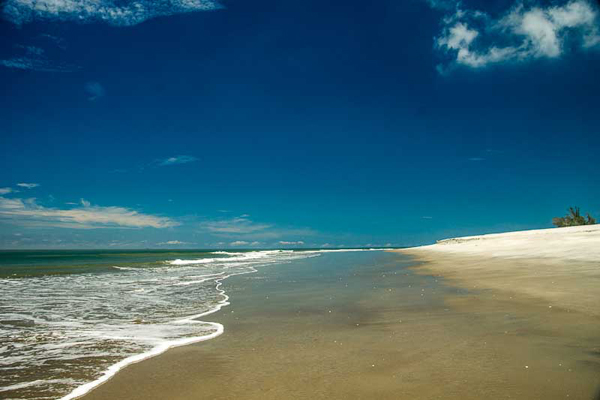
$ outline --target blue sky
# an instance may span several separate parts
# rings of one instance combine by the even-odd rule
[[[600,16],[597,2],[582,0],[548,2],[420,0],[367,2],[355,1],[173,1],[39,0],[35,3],[7,0],[0,11],[0,151],[0,248],[168,248],[397,246],[427,243],[450,236],[550,227],[552,217],[562,215],[571,204],[600,217],[598,106],[600,54]]]

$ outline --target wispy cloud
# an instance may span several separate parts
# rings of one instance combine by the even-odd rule
[[[303,245],[306,243],[303,241],[279,241],[279,244],[286,246],[294,246]]]
[[[0,188],[0,195],[3,195],[13,192],[13,189],[9,187],[4,187],[6,188]]]
[[[43,49],[36,46],[28,45],[24,45],[16,44],[15,47],[21,49],[25,50],[29,55],[40,56],[46,52]]]
[[[146,227],[165,228],[180,225],[170,218],[146,214],[127,208],[114,206],[110,207],[94,206],[82,199],[82,206],[68,209],[50,208],[37,204],[35,199],[8,198],[0,197],[0,220],[22,226],[39,227],[53,227],[79,229],[108,228],[142,228]]]
[[[62,38],[54,35],[46,34],[42,34],[38,37],[43,38],[50,42],[62,50],[66,50],[67,46],[65,39]]]
[[[190,163],[200,160],[196,157],[188,155],[176,155],[178,156],[167,157],[169,158],[154,159],[153,161],[144,163],[145,164],[139,164],[136,166],[128,168],[116,168],[109,171],[112,173],[123,173],[134,172],[134,171],[139,173],[146,172],[150,170],[158,168]]]
[[[25,57],[15,57],[8,59],[0,60],[0,66],[16,69],[37,71],[42,72],[71,72],[79,68],[75,66],[64,64],[56,64],[46,59],[38,57],[23,56]]]
[[[442,33],[435,39],[436,47],[452,58],[449,63],[442,64],[437,68],[442,74],[459,65],[475,68],[506,62],[524,62],[541,58],[557,58],[575,48],[590,48],[600,44],[600,27],[597,7],[586,0],[573,0],[566,2],[559,2],[545,7],[540,1],[526,2],[518,1],[502,15],[495,17],[483,11],[462,9],[460,3],[456,2],[456,9],[444,18]]]
[[[272,227],[272,225],[266,224],[256,223],[245,217],[237,217],[235,218],[222,220],[202,222],[200,225],[201,229],[211,233],[222,234],[248,234],[266,230]]]
[[[245,216],[233,217],[235,218],[213,220],[201,222],[199,225],[200,232],[209,233],[215,236],[219,237],[235,239],[243,239],[247,241],[259,240],[278,239],[282,237],[298,237],[311,236],[317,234],[314,230],[306,228],[294,228],[282,227],[267,223],[256,222]]]
[[[457,0],[425,0],[429,5],[432,8],[444,10],[456,8],[456,6],[458,2]]]
[[[195,157],[187,155],[177,155],[179,156],[170,157],[165,159],[159,160],[158,161],[158,166],[167,166],[181,164],[190,163],[199,160]]]
[[[40,20],[76,21],[80,23],[103,22],[113,25],[134,25],[155,17],[172,15],[182,13],[213,10],[221,8],[220,4],[215,0],[171,0],[166,2],[155,0],[140,0],[133,2],[117,2],[109,0],[7,0],[2,7],[2,13],[4,18],[18,25]]]
[[[61,62],[52,61],[46,54],[45,50],[37,46],[31,45],[16,44],[13,48],[17,49],[16,54],[12,57],[0,60],[0,66],[3,66],[7,68],[45,72],[71,72],[78,69],[79,67]],[[58,45],[54,41],[52,45]]]
[[[99,82],[92,81],[85,83],[85,89],[88,94],[89,95],[88,100],[93,101],[104,96],[105,96],[106,92],[104,88]]]
[[[17,186],[29,189],[35,188],[40,186],[40,184],[36,183],[17,183]]]
[[[467,159],[470,161],[477,162],[484,161],[485,159],[486,158],[478,157],[472,157]]]
[[[243,241],[239,240],[241,241],[234,241],[229,244],[232,246],[242,246],[249,245],[250,243],[246,241]]]
[[[170,245],[184,245],[193,244],[193,243],[176,240],[171,240],[169,241],[157,243],[157,245],[161,246]]]

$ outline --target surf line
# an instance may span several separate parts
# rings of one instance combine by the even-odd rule
[[[218,312],[224,307],[230,305],[229,297],[221,287],[223,283],[222,281],[232,276],[254,273],[259,271],[251,266],[247,266],[251,270],[243,272],[227,275],[215,280],[216,284],[215,288],[223,298],[214,308],[205,312],[172,322],[178,324],[191,324],[196,323],[209,325],[215,328],[214,332],[207,335],[189,338],[185,338],[169,341],[159,345],[146,352],[128,357],[110,366],[100,377],[95,380],[82,385],[78,387],[70,393],[58,400],[71,400],[79,398],[106,382],[117,374],[122,369],[127,366],[159,355],[172,348],[209,340],[220,336],[224,331],[224,326],[220,323],[197,320],[198,318]]]

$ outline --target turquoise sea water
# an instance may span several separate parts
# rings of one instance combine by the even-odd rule
[[[218,336],[225,329],[221,324],[203,321],[205,315],[217,311],[227,303],[228,297],[220,287],[222,281],[230,276],[255,272],[257,268],[272,267],[283,264],[298,263],[298,268],[305,268],[309,260],[340,256],[340,252],[361,252],[361,261],[370,254],[382,254],[363,250],[309,250],[301,251],[281,250],[259,251],[89,251],[0,251],[0,399],[68,399],[84,392],[111,376],[127,364],[159,353],[171,347]],[[352,257],[342,257],[344,263],[352,262]]]
[[[4,278],[11,277],[27,277],[56,274],[91,273],[114,272],[113,264],[118,265],[130,265],[134,267],[147,267],[153,264],[175,259],[199,259],[204,257],[217,258],[226,258],[228,254],[215,251],[171,250],[38,250],[36,251],[0,251],[0,277]]]

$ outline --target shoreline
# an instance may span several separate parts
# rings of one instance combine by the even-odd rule
[[[213,326],[217,330],[207,335],[190,338],[183,338],[171,341],[157,346],[146,352],[128,357],[110,366],[99,378],[78,387],[70,393],[65,396],[58,400],[72,400],[82,398],[103,384],[107,383],[121,371],[131,365],[159,356],[172,349],[206,341],[213,339],[224,333],[224,325],[217,322],[207,321],[200,321],[199,318],[218,312],[223,308],[230,305],[229,298],[225,291],[221,288],[223,281],[233,276],[256,273],[256,269],[252,268],[251,271],[229,275],[215,280],[216,285],[215,288],[223,298],[214,308],[205,312],[176,321],[182,323],[199,323]]]
[[[530,296],[515,296],[484,288],[466,289],[454,286],[456,280],[429,274],[423,262],[406,261],[403,268],[400,256],[395,262],[374,271],[362,268],[330,281],[340,285],[333,293],[319,288],[322,284],[283,267],[227,280],[227,291],[232,297],[231,312],[217,314],[215,320],[227,326],[226,333],[213,340],[172,349],[154,358],[129,366],[108,382],[85,396],[85,400],[130,399],[265,399],[296,398],[361,399],[366,398],[395,399],[399,396],[417,399],[443,397],[449,399],[479,399],[483,396],[510,396],[523,399],[590,399],[597,389],[596,350],[600,322],[575,310],[570,312],[557,307],[550,309],[545,302]],[[340,284],[347,280],[360,285],[350,293]],[[330,305],[329,293],[347,300]],[[300,281],[317,287],[299,286]]]
[[[122,370],[129,366],[161,355],[170,350],[178,347],[187,346],[213,339],[223,334],[225,330],[224,325],[218,322],[204,321],[199,320],[199,318],[216,313],[231,304],[225,290],[221,289],[223,282],[229,278],[240,275],[254,274],[259,271],[254,267],[250,267],[249,271],[231,274],[214,280],[216,284],[215,288],[223,298],[214,308],[205,312],[193,315],[174,322],[177,323],[198,323],[212,326],[216,328],[215,332],[206,335],[190,338],[184,338],[173,340],[159,345],[143,353],[132,355],[108,367],[99,378],[77,387],[71,392],[64,396],[59,398],[59,400],[73,400],[82,398],[100,386],[108,382]],[[366,248],[362,249],[331,249],[305,250],[309,252],[334,253],[341,253],[371,251],[384,251],[387,249],[379,248]],[[178,259],[171,262],[176,265],[195,264],[197,260],[193,262]],[[212,280],[211,277],[220,274],[208,274],[202,280]],[[266,251],[289,251],[287,250],[263,250]],[[113,267],[119,269],[127,269],[124,267]]]

